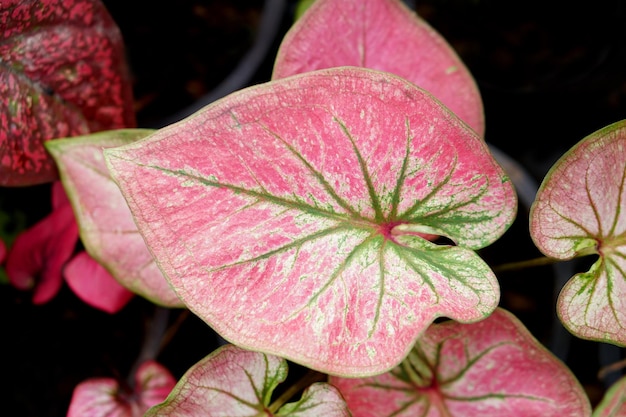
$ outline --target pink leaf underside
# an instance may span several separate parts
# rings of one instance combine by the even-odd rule
[[[610,389],[605,394],[603,398],[594,411],[593,417],[626,417],[626,377],[623,377],[612,385]]]
[[[64,276],[67,283],[76,295],[86,303],[101,310],[112,314],[117,312],[123,308],[130,300],[134,294],[121,285],[98,263],[84,251],[77,254],[64,268]]]
[[[482,101],[479,91],[471,74],[446,40],[423,20],[398,0],[317,0],[286,35],[279,50],[275,63],[273,78],[280,78],[319,69],[343,66],[358,66],[394,73],[414,83],[430,92],[473,128],[482,137],[484,133],[484,117]]]
[[[268,408],[273,390],[286,379],[288,370],[286,361],[278,357],[241,349],[232,345],[226,345],[203,359],[186,372],[165,402],[149,410],[145,417],[198,417],[211,416],[250,417],[271,415],[297,417],[346,417],[350,415],[340,394],[334,387],[323,383],[314,384],[304,392],[301,400],[296,403],[290,403],[283,406],[285,414],[281,408],[277,414],[270,414]]]
[[[358,68],[335,68],[280,80],[236,93],[177,125],[159,131],[146,140],[120,149],[105,150],[105,157],[130,206],[140,230],[168,278],[185,304],[234,344],[279,355],[328,373],[359,375],[381,373],[400,362],[419,335],[436,316],[445,315],[465,322],[483,318],[496,308],[500,290],[491,269],[471,250],[486,246],[502,234],[514,217],[516,200],[510,183],[477,135],[424,91],[391,74]],[[416,235],[427,227],[456,241],[460,246],[437,246]]]
[[[50,141],[46,145],[59,167],[62,181],[70,197],[79,224],[82,241],[91,256],[108,269],[115,279],[128,289],[158,304],[171,307],[182,306],[182,302],[171,288],[156,264],[134,222],[127,204],[119,189],[111,178],[104,162],[102,148],[119,146],[133,142],[150,134],[153,130],[141,129],[129,129],[102,132],[82,137]]]
[[[26,290],[33,289],[33,303],[42,304],[51,300],[58,292],[62,285],[62,271],[63,267],[73,254],[78,237],[78,230],[71,207],[63,193],[61,184],[58,182],[53,184],[53,212],[17,237],[7,256],[6,271],[10,282],[17,288]]]
[[[418,367],[411,367],[406,359],[398,368],[381,375],[362,379],[330,378],[330,382],[341,391],[354,417],[418,417],[544,417],[548,416],[571,417],[585,417],[591,414],[589,402],[584,391],[571,372],[536,340],[512,314],[498,308],[490,317],[478,323],[464,324],[450,321],[445,323],[432,325],[420,339],[411,355],[415,355],[416,361],[424,365],[435,378],[426,378],[427,384],[417,384],[408,376],[413,372],[417,372]]]
[[[94,378],[83,382],[75,388],[68,412],[67,417],[142,417],[148,408],[163,401],[175,385],[176,381],[167,369],[153,361],[147,361],[140,366],[135,377],[137,389],[135,393],[122,393],[118,382],[111,378]]]
[[[597,248],[600,258],[588,272],[575,275],[561,291],[557,307],[561,319],[567,328],[579,337],[626,345],[626,235],[626,186],[626,121],[621,121],[606,127],[586,137],[562,157],[549,172],[540,188],[531,212],[531,235],[538,248],[546,255],[561,259],[568,259],[576,256],[581,250]]]
[[[53,138],[74,136],[94,131],[134,126],[132,92],[124,58],[123,44],[118,28],[99,0],[7,0],[0,3],[0,60],[3,64],[0,68],[0,185],[9,186],[26,185],[51,181],[57,176],[53,161],[45,151],[43,142]]]

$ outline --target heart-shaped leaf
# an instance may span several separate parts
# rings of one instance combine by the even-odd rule
[[[324,383],[314,384],[304,391],[299,402],[286,404],[281,409],[275,410],[281,404],[271,403],[271,396],[276,387],[285,380],[288,371],[287,362],[281,358],[256,352],[246,351],[232,345],[227,345],[212,353],[188,370],[178,383],[165,402],[152,408],[146,413],[144,417],[195,417],[216,416],[241,417],[272,416],[307,417],[346,417],[350,416],[344,401],[338,391],[333,387]]]
[[[116,380],[111,378],[94,378],[83,382],[75,388],[68,412],[67,417],[142,417],[149,408],[164,401],[177,382],[167,369],[153,361],[147,361],[140,366],[135,375],[135,385],[134,392],[125,392]]]
[[[488,318],[478,323],[462,324],[450,321],[432,325],[420,339],[407,359],[398,367],[390,372],[378,376],[362,379],[330,378],[330,382],[341,391],[354,417],[407,417],[412,416],[435,417],[467,417],[471,416],[492,417],[534,417],[557,416],[585,417],[591,414],[589,402],[581,386],[569,370],[534,338],[514,316],[499,308]]]
[[[612,385],[610,389],[605,394],[603,398],[594,411],[593,417],[622,417],[626,416],[626,377],[623,377]]]
[[[582,338],[609,342],[626,346],[626,209],[626,120],[608,126],[586,137],[565,154],[548,172],[539,190],[530,215],[531,236],[539,249],[548,256],[560,259],[567,259],[596,252],[601,258],[585,273],[577,274],[565,285],[560,294],[557,307],[559,315],[565,326],[573,333]]]
[[[164,306],[182,306],[182,303],[171,288],[156,264],[136,226],[127,204],[118,187],[112,180],[104,162],[103,149],[131,143],[150,134],[153,130],[141,129],[128,129],[102,132],[86,136],[67,139],[60,139],[46,142],[46,146],[58,165],[62,181],[72,205],[79,226],[81,239],[90,255],[101,264],[105,266],[117,281],[130,290]]]
[[[359,66],[394,73],[429,91],[482,136],[484,132],[484,116],[481,96],[473,78],[463,63],[444,38],[399,0],[316,0],[287,33],[278,51],[273,74],[274,79],[320,69],[343,66]]]
[[[74,136],[94,131],[134,126],[132,92],[124,58],[123,43],[117,26],[99,0],[5,0],[0,3],[0,107],[0,186],[27,185],[51,181],[57,176],[53,161],[45,151],[43,142],[53,138]]]
[[[398,364],[434,318],[443,315],[466,322],[482,319],[492,312],[499,300],[499,285],[490,269],[473,250],[486,246],[498,238],[513,221],[516,203],[513,187],[480,138],[427,92],[392,74],[358,68],[345,67],[313,72],[240,91],[210,106],[185,121],[161,130],[139,143],[105,151],[106,159],[130,206],[140,230],[164,272],[185,304],[227,339],[241,346],[279,355],[327,373],[362,375],[380,373]],[[421,237],[420,233],[445,235],[460,246],[439,246]]]

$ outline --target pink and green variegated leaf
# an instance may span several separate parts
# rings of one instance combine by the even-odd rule
[[[67,139],[59,139],[46,142],[46,146],[58,165],[61,179],[70,200],[79,225],[81,239],[90,255],[107,269],[119,283],[133,292],[164,306],[183,306],[181,302],[162,274],[138,230],[125,200],[116,184],[112,180],[104,162],[103,149],[131,143],[150,134],[154,130],[142,129],[127,129],[101,132],[86,136]]]
[[[484,117],[482,100],[474,79],[461,60],[444,38],[399,0],[316,0],[287,33],[279,49],[274,68],[273,79],[325,68],[344,66],[359,66],[394,73],[429,91],[482,136],[484,132]]]
[[[176,381],[169,371],[161,365],[153,361],[147,361],[140,366],[135,375],[135,385],[134,392],[125,392],[114,378],[94,378],[83,382],[76,387],[73,394],[68,412],[67,417],[142,417],[149,408],[164,401],[175,385]]]
[[[479,137],[427,92],[392,74],[360,68],[346,67],[313,72],[240,91],[181,122],[132,145],[104,151],[107,162],[130,206],[140,229],[163,271],[185,304],[227,339],[238,345],[282,356],[330,374],[361,375],[380,373],[398,364],[434,318],[444,315],[465,322],[480,320],[492,312],[499,300],[499,285],[490,269],[473,250],[494,242],[513,221],[517,201],[512,186]],[[457,242],[458,246],[435,245],[419,235],[436,233]]]
[[[548,416],[571,417],[585,417],[591,414],[590,404],[584,391],[569,369],[540,344],[512,314],[498,308],[490,317],[478,323],[464,324],[451,321],[432,325],[419,340],[414,349],[400,366],[387,373],[368,378],[354,379],[331,377],[329,381],[341,391],[354,417],[466,417],[470,416],[493,417],[543,417]]]
[[[597,406],[593,413],[593,417],[626,417],[626,377],[623,377],[612,385],[610,389],[605,394],[601,402]]]
[[[577,274],[564,286],[559,297],[557,307],[560,318],[566,327],[578,337],[626,346],[626,209],[626,121],[620,121],[604,128],[586,137],[564,155],[547,174],[539,190],[530,215],[531,236],[539,249],[548,256],[560,259],[568,259],[592,253],[600,257],[588,272]]]
[[[99,0],[5,0],[0,3],[0,114],[0,185],[7,186],[27,185],[51,181],[58,176],[54,164],[44,148],[43,142],[53,138],[74,136],[95,131],[134,126],[134,117],[131,87],[124,58],[123,43],[117,26]]]
[[[348,417],[350,414],[341,395],[334,387],[324,383],[313,384],[303,392],[302,397],[298,402],[286,404],[277,410],[281,404],[272,402],[272,394],[276,387],[286,379],[288,371],[287,362],[282,358],[251,351],[247,351],[232,345],[226,345],[207,356],[187,371],[167,398],[165,402],[152,408],[146,413],[144,417],[194,417],[217,416],[240,417],[278,416],[301,417]]]

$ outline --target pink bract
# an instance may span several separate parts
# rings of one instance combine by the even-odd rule
[[[52,187],[53,193],[53,212],[29,229],[18,236],[9,251],[7,258],[6,271],[10,281],[16,288],[27,290],[34,289],[33,300],[34,304],[42,304],[47,302],[57,294],[62,284],[62,271],[65,264],[72,256],[78,239],[78,230],[70,204],[65,196],[60,182],[55,182]]]
[[[477,323],[469,324],[450,322],[432,325],[420,339],[407,359],[397,368],[383,375],[362,379],[330,378],[330,382],[340,389],[354,417],[475,417],[544,417],[548,416],[571,417],[588,417],[591,413],[588,399],[580,384],[566,367],[536,340],[512,314],[498,308],[489,318]]]
[[[304,391],[299,401],[286,404],[278,409],[274,409],[271,400],[273,392],[279,384],[285,380],[288,372],[287,363],[284,359],[256,352],[247,351],[231,345],[227,345],[217,350],[200,361],[186,372],[165,402],[149,410],[144,417],[195,417],[218,416],[239,417],[266,416],[313,417],[349,417],[350,413],[337,389],[325,383],[314,383]]]
[[[275,63],[273,79],[281,78],[318,69],[345,66],[358,66],[390,72],[411,81],[432,94],[460,117],[482,136],[485,130],[482,100],[474,79],[461,60],[444,38],[399,0],[317,0],[302,16],[287,33],[279,49]]]
[[[121,285],[109,274],[107,270],[98,263],[84,251],[75,256],[65,265],[64,276],[67,283],[76,295],[86,303],[94,307],[111,314],[115,313],[122,309],[130,300],[135,295]]]
[[[563,288],[558,300],[557,310],[565,326],[578,337],[618,344],[626,346],[626,213],[624,209],[626,201],[626,121],[620,121],[597,131],[582,140],[565,154],[553,167],[546,176],[539,190],[530,215],[530,229],[532,238],[539,249],[548,256],[560,259],[570,259],[577,256],[596,254],[600,257],[588,272],[577,274]]]
[[[0,68],[0,185],[7,186],[27,185],[52,181],[57,175],[53,161],[45,151],[43,142],[52,138],[73,136],[94,131],[133,126],[135,122],[131,88],[124,59],[123,43],[118,28],[99,0],[8,0],[0,3],[0,60],[4,64]]]
[[[57,163],[63,185],[66,189],[79,225],[81,240],[91,256],[108,270],[115,279],[126,288],[160,305],[171,307],[181,307],[182,303],[163,276],[137,229],[128,206],[116,184],[112,180],[103,160],[103,149],[130,143],[147,136],[154,131],[145,129],[128,129],[102,132],[82,137],[49,141],[45,145]],[[111,291],[120,292],[119,285],[111,283]]]
[[[488,316],[498,304],[499,286],[491,270],[474,251],[495,241],[514,220],[516,203],[513,187],[479,136],[427,92],[392,74],[360,68],[343,67],[307,73],[237,92],[175,125],[162,129],[144,140],[119,148],[105,149],[105,158],[129,205],[140,230],[163,272],[186,305],[227,339],[240,346],[282,356],[327,373],[358,376],[380,373],[398,364],[435,317],[444,315],[468,323]],[[419,237],[424,233],[445,235],[459,246],[437,245]]]
[[[175,385],[176,381],[167,369],[152,360],[144,363],[139,367],[135,376],[135,385],[134,392],[126,392],[122,389],[117,381],[111,378],[94,378],[81,383],[75,388],[68,412],[67,417],[142,417],[150,407],[163,401]]]

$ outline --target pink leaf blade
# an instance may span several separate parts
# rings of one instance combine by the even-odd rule
[[[626,377],[622,377],[610,387],[610,388],[605,394],[603,398],[594,411],[593,417],[622,417],[626,416]]]
[[[481,97],[474,79],[460,59],[443,37],[401,2],[396,0],[317,0],[287,33],[279,49],[275,63],[273,79],[282,78],[296,74],[327,68],[345,66],[359,66],[394,73],[429,91],[466,122],[482,136],[484,132],[484,117]]]
[[[231,345],[226,345],[210,354],[189,369],[179,381],[165,402],[151,408],[144,416],[149,417],[163,416],[176,417],[189,417],[213,415],[227,415],[231,417],[242,417],[255,416],[267,410],[272,392],[286,378],[288,370],[286,360],[257,352],[247,351]]]
[[[56,169],[42,142],[55,138],[79,135],[94,131],[133,126],[135,122],[131,87],[124,58],[122,39],[116,25],[99,0],[29,0],[18,2],[3,2],[0,6],[0,59],[4,64],[0,73],[0,184],[6,186],[27,185],[51,181],[57,177]]]
[[[141,417],[153,404],[163,402],[176,383],[175,379],[167,369],[154,361],[147,361],[141,364],[134,376],[136,384],[135,392],[125,392],[114,378],[93,378],[80,383],[74,390],[67,415],[67,417]]]
[[[483,416],[539,417],[548,415],[571,416],[587,416],[591,414],[589,402],[581,386],[569,370],[534,339],[519,321],[506,311],[498,309],[488,318],[478,323],[466,324],[451,322],[432,325],[422,337],[411,354],[400,367],[381,375],[363,379],[351,379],[331,377],[330,382],[340,389],[354,417],[412,416],[417,415],[430,417]]]
[[[130,143],[151,134],[153,130],[141,129],[126,129],[103,132],[77,138],[54,140],[45,144],[58,165],[62,181],[66,188],[77,218],[83,243],[92,257],[107,268],[116,280],[126,288],[158,304],[171,307],[178,307],[182,304],[163,276],[139,233],[126,203],[117,186],[110,177],[105,165],[102,152],[103,148],[118,146]]]
[[[565,326],[579,337],[626,346],[626,306],[623,301],[626,294],[625,274],[626,266],[626,212],[623,208],[626,197],[626,121],[620,121],[599,130],[584,138],[557,161],[545,177],[531,211],[530,226],[532,239],[544,254],[561,260],[589,254],[598,254],[600,258],[587,273],[577,274],[565,286],[560,294],[557,307],[559,315]]]
[[[276,416],[295,417],[316,417],[320,416],[335,417],[351,417],[352,415],[349,411],[343,398],[338,390],[330,384],[322,383],[316,383],[305,389],[300,400],[294,403],[289,403],[282,406],[279,410]]]
[[[379,373],[398,364],[430,321],[443,314],[465,322],[479,320],[496,308],[499,293],[496,279],[486,265],[471,251],[497,239],[514,219],[516,200],[510,183],[478,137],[423,90],[393,75],[359,68],[341,68],[311,73],[259,86],[232,95],[182,123],[158,132],[146,140],[105,152],[107,163],[129,204],[140,229],[168,279],[188,306],[227,339],[241,346],[283,356],[330,373],[359,375]],[[460,244],[458,248],[446,249],[430,244],[418,236],[436,229]],[[453,268],[444,266],[445,261],[457,259]],[[421,253],[432,262],[420,260]]]

